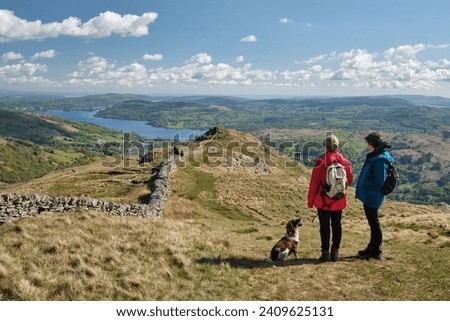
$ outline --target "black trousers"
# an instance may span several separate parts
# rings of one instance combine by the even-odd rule
[[[364,209],[365,213],[370,229],[370,240],[367,248],[371,250],[372,252],[377,253],[381,252],[382,248],[382,230],[381,225],[379,219],[379,215],[378,210],[370,207],[364,204]]]
[[[321,247],[322,251],[328,251],[330,248],[330,233],[332,233],[332,249],[339,249],[342,237],[342,230],[341,223],[342,211],[327,211],[322,209],[318,209],[318,212],[320,227]],[[331,226],[331,232],[330,229],[330,224]]]

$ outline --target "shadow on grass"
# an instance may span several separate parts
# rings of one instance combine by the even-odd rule
[[[270,268],[276,266],[292,266],[308,264],[320,264],[320,261],[316,259],[304,258],[306,259],[289,259],[282,261],[272,261],[268,258],[264,259],[255,259],[243,257],[231,257],[227,258],[214,257],[210,258],[201,258],[196,261],[200,264],[219,265],[229,265],[230,267],[246,269],[263,268]]]
[[[339,261],[343,261],[347,262],[352,261],[361,261],[355,256],[344,257],[340,258],[338,262],[324,262],[320,261],[316,258],[290,258],[286,260],[282,261],[273,261],[268,258],[264,259],[255,259],[243,257],[235,257],[223,258],[219,257],[214,257],[208,258],[206,257],[198,259],[196,262],[200,264],[216,265],[220,265],[224,264],[234,268],[248,269],[261,268],[271,268],[275,266],[277,267],[292,266],[299,266],[307,264],[312,265],[316,265],[330,263],[339,263]]]

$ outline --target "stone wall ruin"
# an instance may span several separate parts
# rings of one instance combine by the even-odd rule
[[[147,204],[123,204],[86,197],[66,197],[46,195],[28,194],[17,194],[13,193],[0,195],[0,224],[17,219],[31,217],[47,213],[52,213],[73,212],[78,209],[109,213],[113,215],[124,216],[130,216],[150,218],[157,218],[162,217],[164,206],[168,196],[170,183],[169,178],[169,173],[177,167],[172,156],[160,163],[159,167],[153,168],[156,172],[150,183],[151,191]]]

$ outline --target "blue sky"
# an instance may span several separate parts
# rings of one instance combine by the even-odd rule
[[[252,96],[264,95],[285,96],[415,94],[450,96],[450,0],[376,0],[222,0],[0,0],[0,89],[29,90],[80,94],[112,92],[128,93],[192,95],[197,94]]]

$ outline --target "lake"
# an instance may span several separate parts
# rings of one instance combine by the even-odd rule
[[[129,133],[133,132],[143,137],[154,139],[158,138],[167,139],[172,139],[178,134],[180,140],[186,140],[193,135],[198,136],[207,131],[205,130],[175,129],[170,129],[159,127],[154,127],[150,125],[145,121],[127,120],[120,119],[102,118],[94,116],[97,111],[71,111],[53,110],[44,112],[45,115],[56,116],[75,121],[89,123],[116,130]]]

